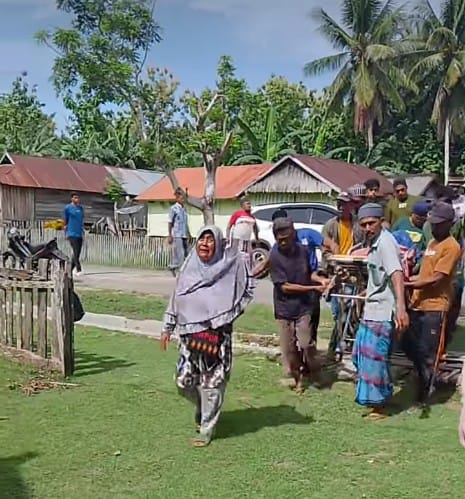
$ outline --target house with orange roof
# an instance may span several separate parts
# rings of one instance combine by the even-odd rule
[[[371,178],[379,178],[382,191],[391,192],[393,186],[386,177],[366,167],[340,161],[301,155],[288,155],[273,165],[269,164],[234,166],[223,166],[217,169],[216,180],[215,223],[224,230],[231,215],[238,207],[238,199],[245,194],[249,197],[253,205],[277,203],[319,201],[327,203],[333,202],[338,193],[345,191],[354,184],[362,183]],[[137,197],[137,201],[148,202],[148,220],[147,235],[152,236],[166,236],[168,228],[167,219],[168,210],[174,199],[173,188],[169,179],[165,176]],[[205,173],[203,166],[194,168],[178,168],[174,172],[180,186],[193,196],[203,197]],[[196,234],[203,224],[203,217],[200,211],[187,205],[191,233]]]

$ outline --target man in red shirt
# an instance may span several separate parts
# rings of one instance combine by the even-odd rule
[[[233,213],[228,223],[226,234],[226,238],[231,244],[233,243],[238,244],[239,250],[250,254],[251,246],[250,241],[253,233],[258,241],[259,233],[257,224],[255,218],[251,212],[252,207],[250,201],[244,197],[240,200],[241,209]]]

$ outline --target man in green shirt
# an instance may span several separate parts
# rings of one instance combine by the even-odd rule
[[[392,227],[398,220],[404,217],[408,217],[412,214],[412,209],[416,202],[421,198],[408,194],[407,184],[405,178],[398,178],[393,181],[394,196],[395,197],[389,200],[385,208],[384,226],[388,228]]]
[[[391,229],[393,231],[405,231],[416,246],[420,251],[424,251],[426,247],[425,239],[423,231],[423,227],[427,219],[428,212],[430,211],[430,204],[425,201],[419,201],[412,207],[412,214],[408,217],[404,217],[395,222]]]

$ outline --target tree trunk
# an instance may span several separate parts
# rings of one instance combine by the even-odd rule
[[[450,171],[450,137],[451,127],[450,118],[448,114],[445,121],[444,140],[444,185],[447,185],[449,181]]]
[[[373,128],[374,128],[373,120],[369,119],[368,125],[367,128],[367,139],[368,151],[369,153],[373,149],[374,143],[374,132]]]
[[[204,223],[207,225],[213,225],[215,221],[214,212],[215,187],[216,181],[216,167],[211,164],[205,168],[205,188],[204,205],[202,210],[204,218]]]

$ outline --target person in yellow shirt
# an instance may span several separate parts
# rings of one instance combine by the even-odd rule
[[[337,203],[337,207],[339,211],[339,215],[329,220],[324,226],[322,230],[322,235],[335,243],[339,248],[338,253],[344,255],[348,254],[351,248],[364,241],[364,236],[358,224],[356,217],[356,213],[361,201],[361,197],[356,196],[354,192],[338,194]],[[323,251],[323,259],[328,255],[329,251]]]
[[[339,248],[338,254],[348,255],[350,248],[365,241],[365,236],[360,227],[356,218],[356,214],[362,202],[364,192],[360,190],[360,186],[354,186],[348,189],[349,193],[341,193],[337,199],[337,206],[339,211],[339,215],[329,220],[322,229],[322,236],[334,242]],[[336,329],[340,313],[339,298],[332,297],[331,302],[331,307]],[[327,267],[327,261],[328,251],[323,251],[322,255],[324,266]],[[337,345],[330,345],[330,348],[334,350]],[[336,338],[335,331],[331,337]]]

